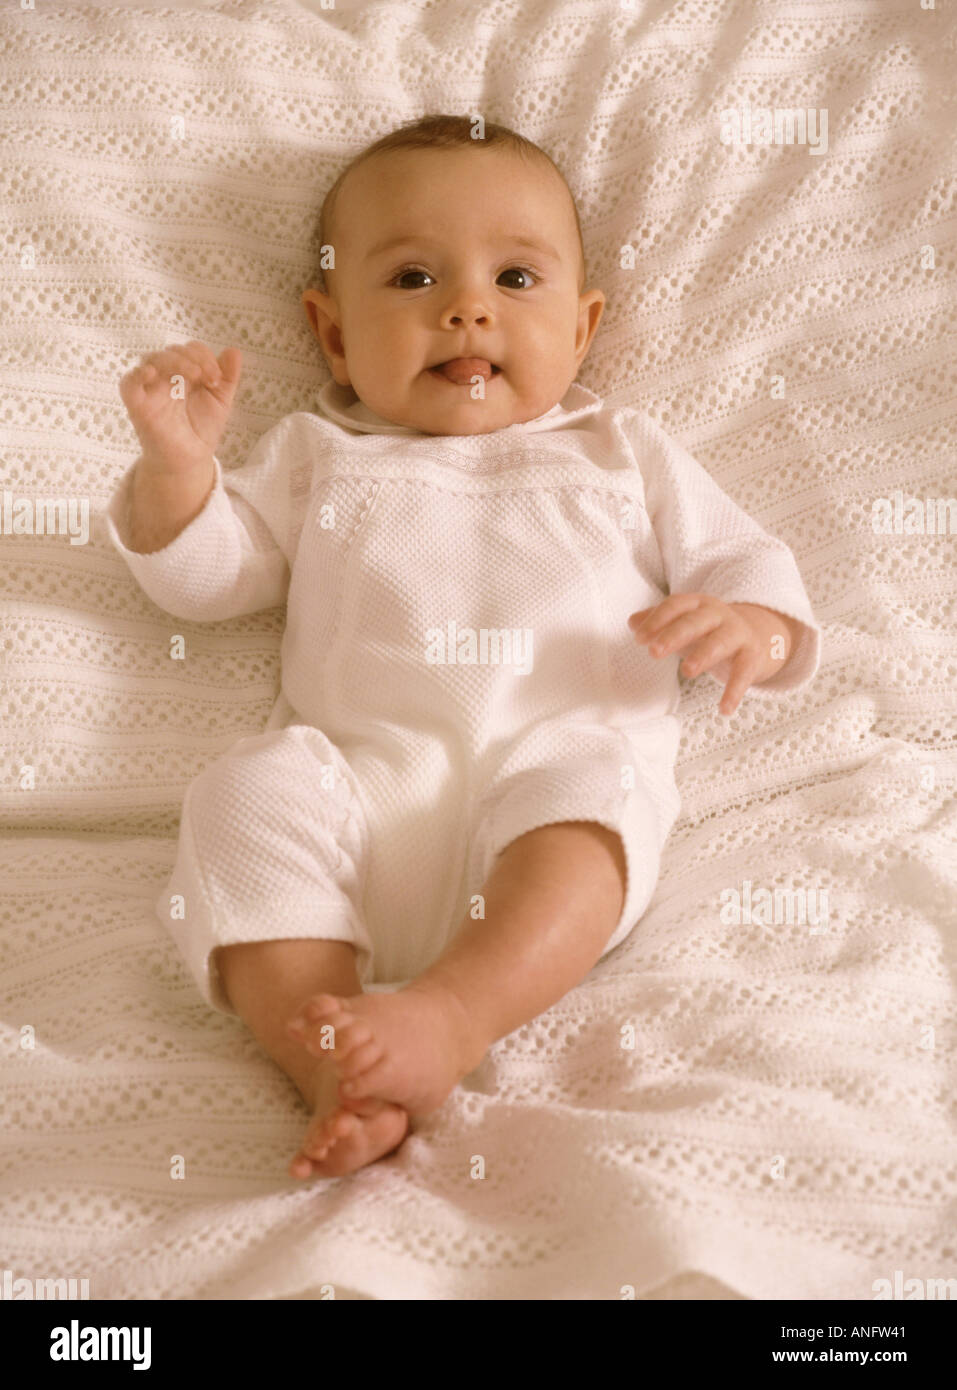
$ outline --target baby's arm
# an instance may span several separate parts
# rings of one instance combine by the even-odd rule
[[[278,476],[286,462],[276,447],[282,422],[261,438],[244,467],[224,475],[216,453],[240,375],[239,349],[226,349],[221,365],[206,345],[196,342],[154,353],[121,380],[120,393],[140,440],[142,453],[117,486],[106,513],[110,538],[142,588],[159,607],[177,616],[200,621],[226,619],[278,605],[285,599],[291,570],[279,538],[289,534],[289,482]],[[252,502],[241,494],[250,490]]]
[[[794,554],[780,538],[769,533],[730,498],[690,453],[647,416],[637,412],[629,420],[630,439],[644,486],[645,504],[660,554],[656,584],[671,595],[649,616],[649,610],[638,610],[653,623],[657,632],[680,615],[680,631],[669,634],[671,651],[684,651],[683,674],[693,676],[706,671],[726,688],[720,712],[733,713],[743,692],[753,685],[756,694],[772,695],[794,691],[807,685],[816,673],[820,661],[821,635]],[[684,615],[706,602],[711,612],[687,619]],[[697,637],[698,651],[687,650],[687,643]],[[647,566],[649,554],[642,552],[637,558]],[[723,623],[723,632],[711,632]]]
[[[165,548],[202,509],[215,482],[214,454],[224,430],[240,375],[240,356],[237,348],[224,351],[225,366],[221,366],[212,351],[199,341],[150,354],[120,382],[120,393],[143,448],[132,478],[128,521],[129,548],[140,554]]]
[[[211,453],[208,460],[189,473],[168,475],[152,467],[148,458],[141,455],[137,462],[130,487],[130,506],[127,521],[128,546],[133,552],[148,554],[164,549],[203,509],[215,482],[215,462]]]

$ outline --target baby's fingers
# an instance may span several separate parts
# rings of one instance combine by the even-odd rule
[[[131,374],[135,384],[156,389],[164,385],[172,391],[173,387],[187,382],[191,388],[218,382],[221,374],[219,364],[210,350],[199,342],[183,345],[174,345],[151,354]]]
[[[641,644],[647,644],[649,652],[653,657],[660,657],[676,651],[684,651],[693,642],[713,634],[711,644],[722,637],[723,621],[721,614],[703,608],[683,615],[662,627],[657,627],[654,621],[641,626],[634,634],[635,640]],[[699,643],[698,651],[706,650],[705,644]]]
[[[149,391],[152,396],[161,381],[157,368],[150,362],[144,362],[127,372],[120,380],[119,391],[124,404],[128,406],[140,403]]]
[[[218,383],[220,375],[219,365],[210,349],[198,341],[183,345],[175,345],[156,355],[153,360],[159,372],[166,375],[171,384],[175,378],[181,378],[192,387],[210,386]]]
[[[220,358],[217,362],[225,385],[233,386],[237,384],[241,374],[242,356],[240,349],[232,346],[223,351]]]
[[[719,713],[728,717],[735,713],[751,684],[760,666],[760,658],[752,652],[741,651],[735,659],[719,705]]]

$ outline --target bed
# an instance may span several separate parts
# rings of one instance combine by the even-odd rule
[[[896,1279],[955,1277],[954,1009],[957,980],[957,582],[957,293],[953,14],[909,3],[550,0],[338,2],[218,0],[206,4],[53,4],[0,13],[5,63],[3,448],[2,645],[4,774],[0,788],[0,1267],[24,1278],[88,1278],[94,1299],[872,1299]],[[285,1170],[306,1121],[305,1103],[240,1021],[207,1009],[152,905],[171,868],[185,786],[236,739],[263,730],[278,693],[281,608],[215,624],[172,622],[136,585],[108,538],[102,510],[138,448],[117,384],[141,354],[188,339],[243,347],[244,377],[220,457],[235,466],[277,418],[312,406],[328,372],[299,301],[316,268],[321,197],[351,155],[393,126],[432,110],[486,115],[540,142],[563,169],[579,204],[590,277],[609,301],[579,381],[608,399],[642,408],[693,452],[725,490],[795,551],[825,641],[813,686],[788,697],[752,691],[732,720],[720,718],[712,676],[684,682],[678,780],[683,802],[653,901],[631,938],[550,1011],[503,1041],[393,1156],[347,1179],[298,1183]],[[77,527],[44,534],[12,523],[48,497],[72,501]]]

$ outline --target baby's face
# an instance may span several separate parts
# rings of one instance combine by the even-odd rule
[[[579,294],[580,253],[574,215],[567,191],[554,171],[494,147],[399,151],[371,158],[350,173],[339,193],[330,240],[335,252],[335,272],[326,271],[329,294],[307,289],[302,300],[336,382],[351,386],[362,403],[386,420],[440,436],[486,433],[538,417],[560,401],[575,378],[597,328],[606,297],[598,289]],[[497,369],[482,387],[453,383],[431,368],[464,356],[486,360]]]

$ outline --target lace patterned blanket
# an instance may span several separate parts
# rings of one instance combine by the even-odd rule
[[[103,1298],[430,1298],[873,1298],[885,1281],[954,1277],[957,606],[954,517],[935,501],[957,495],[957,176],[949,82],[956,59],[953,6],[762,3],[529,0],[395,0],[390,4],[226,0],[206,5],[55,3],[0,14],[4,66],[2,452],[3,777],[0,781],[0,1268],[26,1278],[85,1277]],[[394,125],[430,110],[484,115],[526,132],[558,160],[579,202],[590,276],[610,300],[580,381],[606,397],[645,408],[693,452],[731,496],[794,549],[825,636],[822,668],[811,690],[717,715],[718,686],[708,676],[685,684],[678,780],[684,802],[651,908],[623,948],[549,1012],[504,1041],[394,1157],[343,1181],[299,1185],[285,1171],[307,1115],[296,1091],[243,1026],[204,1007],[151,905],[170,868],[185,785],[237,738],[262,730],[277,694],[281,609],[216,624],[174,623],[141,592],[108,541],[101,510],[138,448],[117,385],[140,354],[188,338],[244,348],[244,377],[222,456],[235,465],[274,420],[310,405],[328,373],[299,301],[316,265],[320,199],[349,156]],[[87,500],[90,535],[15,530],[16,498]],[[172,633],[186,635],[188,661],[170,660]]]

